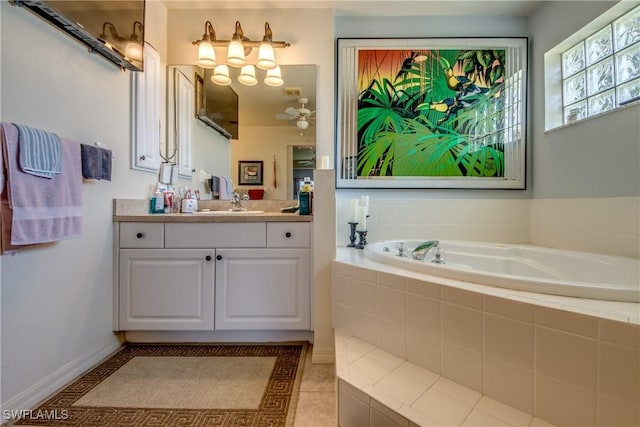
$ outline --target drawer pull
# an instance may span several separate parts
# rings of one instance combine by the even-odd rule
[[[222,260],[222,255],[217,255],[216,258],[218,260]]]
[[[286,232],[285,235],[286,238],[290,238],[292,235],[292,233],[290,232]]]
[[[144,237],[144,233],[139,232],[139,233],[136,234],[136,236],[139,240],[140,239]]]
[[[212,259],[213,258],[209,255],[208,254],[205,258],[206,261],[211,261]]]

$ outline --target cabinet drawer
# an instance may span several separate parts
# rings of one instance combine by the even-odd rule
[[[119,236],[121,248],[163,248],[164,242],[164,223],[123,222],[120,224],[120,231]]]
[[[290,247],[294,248],[303,247],[307,248],[310,247],[310,228],[309,223],[303,222],[299,223],[295,222],[288,223],[284,222],[274,222],[272,223],[267,223],[267,247]]]
[[[165,224],[166,242],[166,248],[213,248],[217,247],[234,248],[238,247],[257,248],[263,248],[266,244],[266,223],[262,222],[250,222],[246,223],[169,223]]]

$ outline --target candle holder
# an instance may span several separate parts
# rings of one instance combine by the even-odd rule
[[[350,243],[346,246],[349,247],[356,247],[356,232],[355,230],[358,223],[356,222],[348,222],[350,227],[350,234],[349,239],[350,237]]]
[[[358,235],[359,239],[358,245],[354,246],[358,249],[364,249],[365,245],[366,247],[367,242],[366,240],[367,230],[363,230],[365,231],[356,231]]]

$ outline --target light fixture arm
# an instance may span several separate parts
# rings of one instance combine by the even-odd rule
[[[232,37],[233,40],[237,36],[245,48],[258,48],[262,42],[268,39],[274,48],[286,48],[291,46],[290,43],[283,41],[272,41],[273,34],[267,21],[265,24],[265,34],[263,40],[259,41],[253,41],[244,36],[243,30],[239,21],[236,21],[235,26],[235,31]],[[206,21],[205,26],[205,32],[203,35],[202,40],[210,41],[214,47],[226,47],[231,40],[216,40],[215,36],[215,32],[210,21]],[[191,42],[194,45],[198,45],[201,40]]]
[[[141,34],[142,34],[143,30],[143,24],[139,21],[134,21],[133,26],[132,33],[130,39],[132,41],[138,41],[138,34],[137,36],[136,31],[137,27],[139,29],[138,33]]]
[[[120,37],[115,26],[111,23],[111,22],[107,21],[103,23],[103,25],[102,32],[99,37],[104,40],[106,40],[110,38],[106,33],[108,27],[113,38],[117,40],[125,40],[121,37]]]

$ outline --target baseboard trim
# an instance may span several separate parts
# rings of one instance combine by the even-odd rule
[[[3,410],[27,410],[32,408],[49,396],[82,374],[116,351],[122,345],[123,337],[117,336],[106,338],[95,346],[88,352],[67,363],[60,368],[44,378],[40,380],[9,400],[0,404]],[[2,422],[8,420],[0,420]]]
[[[319,347],[314,344],[312,355],[312,363],[335,363],[335,351],[334,347],[325,347],[327,346]]]
[[[126,331],[125,335],[127,342],[141,343],[153,343],[157,342],[168,343],[205,342],[213,343],[220,342],[273,342],[296,341],[306,341],[313,342],[313,331],[301,331],[261,330],[219,330],[215,331]]]

